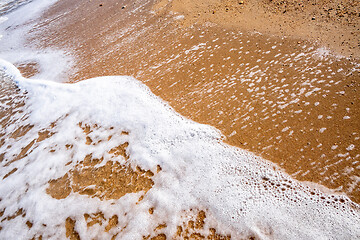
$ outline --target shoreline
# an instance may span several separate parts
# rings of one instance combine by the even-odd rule
[[[0,92],[1,106],[9,104],[4,114],[12,117],[0,122],[5,132],[0,133],[0,148],[5,151],[0,157],[2,180],[0,191],[5,197],[0,202],[0,230],[10,237],[18,226],[24,236],[37,238],[61,236],[75,239],[99,236],[115,239],[130,236],[144,239],[191,238],[225,239],[236,238],[309,238],[322,236],[358,236],[357,226],[360,196],[359,183],[360,138],[359,64],[357,58],[340,58],[313,42],[244,30],[202,20],[172,12],[174,5],[163,7],[163,12],[151,12],[155,9],[152,1],[75,2],[62,0],[48,9],[39,21],[30,22],[26,46],[43,57],[26,57],[16,63],[18,69],[5,62],[4,69],[10,69],[22,91],[5,81]],[[74,60],[69,80],[77,84],[65,84],[23,79],[17,70],[29,77],[44,74],[43,61],[52,50],[60,50]],[[175,0],[170,3],[182,3],[193,14],[200,9],[185,0]],[[61,64],[56,69],[64,70]]]
[[[356,164],[349,171],[349,167],[360,158],[359,149],[359,134],[356,126],[360,126],[360,116],[357,93],[360,89],[358,81],[359,73],[356,69],[356,60],[336,57],[324,49],[319,49],[310,42],[259,34],[227,30],[220,26],[208,23],[196,24],[191,27],[183,27],[182,18],[177,15],[160,14],[154,15],[150,12],[153,6],[151,2],[142,3],[135,1],[131,4],[109,2],[100,6],[96,3],[77,3],[76,12],[68,12],[64,18],[48,23],[36,31],[32,39],[41,39],[37,46],[44,48],[55,46],[66,49],[74,55],[76,60],[77,71],[71,78],[73,82],[93,77],[111,75],[131,75],[148,85],[155,94],[168,102],[178,113],[198,122],[212,125],[221,130],[227,138],[227,143],[251,151],[277,164],[292,176],[301,181],[311,181],[324,185],[328,188],[346,192],[356,202],[360,202],[360,192],[355,177],[360,175]],[[61,1],[44,15],[44,19],[52,18],[68,8],[68,1]],[[93,24],[89,15],[106,15]],[[60,41],[57,35],[62,35],[67,41]]]
[[[92,79],[74,84],[65,84],[42,81],[37,82],[23,79],[15,68],[10,74],[14,76],[32,104],[13,108],[19,110],[24,107],[25,112],[34,113],[39,117],[20,120],[20,126],[34,126],[25,133],[28,140],[34,137],[32,150],[20,153],[25,156],[15,159],[17,168],[6,175],[0,188],[0,192],[7,197],[1,201],[0,207],[6,206],[0,231],[10,238],[17,229],[30,228],[29,232],[21,230],[21,236],[48,237],[65,236],[76,239],[100,236],[111,238],[179,239],[188,238],[228,239],[273,237],[278,238],[310,238],[322,236],[357,236],[358,206],[345,196],[330,194],[299,182],[278,170],[275,165],[249,152],[221,143],[219,131],[206,125],[202,125],[184,118],[168,107],[142,83],[130,77],[102,77],[103,81]],[[5,148],[16,150],[27,144],[17,132],[15,146],[5,142]],[[56,172],[46,170],[40,174],[34,168],[56,169]],[[116,102],[105,111],[103,103]],[[14,165],[11,161],[6,168],[11,169]],[[23,186],[16,182],[23,177]],[[154,139],[154,131],[161,136]],[[78,147],[86,151],[77,152]],[[316,231],[309,229],[309,223]],[[129,111],[134,114],[122,114]],[[167,150],[164,156],[161,150]],[[317,215],[311,214],[316,209]],[[5,159],[8,164],[11,159]],[[55,175],[61,178],[53,179]]]

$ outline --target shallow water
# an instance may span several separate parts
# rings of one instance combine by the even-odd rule
[[[291,175],[300,180],[316,182],[341,192],[346,192],[354,201],[359,202],[360,167],[359,163],[360,119],[358,90],[360,92],[358,62],[333,55],[330,51],[305,41],[288,38],[279,38],[258,33],[249,33],[221,28],[210,23],[204,26],[195,25],[188,28],[181,26],[181,16],[161,14],[155,15],[150,13],[151,2],[137,1],[116,4],[112,2],[103,5],[78,3],[75,8],[70,8],[65,1],[58,4],[46,15],[46,19],[51,19],[55,16],[60,16],[58,21],[44,21],[45,28],[34,39],[40,39],[40,34],[44,35],[39,44],[44,47],[55,45],[69,49],[75,56],[77,71],[69,77],[73,81],[79,81],[91,77],[111,75],[132,75],[148,85],[154,93],[170,103],[179,113],[196,121],[214,126],[221,130],[230,144],[252,151],[276,163]],[[90,20],[93,15],[107,16],[94,22]],[[61,35],[67,38],[66,42],[52,36]],[[71,24],[81,19],[82,24]],[[65,8],[67,15],[61,14]]]
[[[4,153],[0,172],[3,179],[0,189],[1,200],[0,207],[2,214],[1,231],[4,238],[10,238],[21,231],[21,238],[41,237],[57,239],[74,232],[85,239],[95,236],[104,238],[139,239],[143,236],[162,234],[171,237],[176,235],[176,229],[188,218],[181,216],[185,212],[194,209],[204,212],[207,216],[206,224],[200,232],[204,237],[211,234],[210,228],[217,229],[219,233],[237,238],[254,236],[259,238],[298,239],[319,237],[326,238],[336,236],[346,238],[358,237],[359,207],[344,196],[325,193],[302,184],[283,173],[274,165],[248,152],[222,143],[220,132],[209,126],[196,123],[179,115],[160,99],[152,94],[146,86],[131,77],[106,77],[91,79],[75,84],[62,84],[45,81],[23,79],[10,64],[2,62],[18,87],[9,82],[6,88],[11,100],[2,97],[2,105],[11,104],[13,122],[2,127],[2,144],[0,150]],[[100,225],[88,225],[88,217],[101,213]],[[106,227],[109,219],[118,219],[113,227]],[[72,222],[73,230],[68,229]]]
[[[97,3],[89,9],[82,8],[84,3],[75,3],[77,14],[58,12],[66,1],[62,1],[32,27],[28,55],[13,62],[25,75],[33,78],[50,76],[53,65],[57,70],[52,75],[55,80],[66,64],[54,64],[57,54],[51,55],[47,47],[64,44],[76,57],[76,70],[71,80],[86,80],[76,84],[63,84],[26,79],[9,63],[1,62],[0,115],[1,119],[0,144],[0,197],[0,232],[5,240],[16,235],[25,238],[40,237],[57,239],[66,237],[136,239],[159,236],[178,238],[201,236],[212,237],[293,239],[338,237],[344,239],[359,237],[359,206],[347,197],[311,183],[305,184],[293,179],[310,180],[347,192],[354,200],[358,197],[358,137],[357,64],[337,57],[308,43],[220,29],[215,26],[196,26],[189,29],[175,28],[178,17],[168,16],[160,20],[147,12],[150,3],[134,1],[134,5],[128,4],[118,21],[100,21],[92,24],[92,39],[88,34],[87,21],[69,27],[65,22],[86,14],[101,11]],[[87,80],[91,76],[116,74],[132,75],[148,85],[153,92],[169,102],[175,110],[199,122],[212,124],[221,130],[194,122],[178,114],[166,103],[155,95],[142,83],[131,77],[105,77]],[[228,142],[256,152],[277,163],[293,176],[288,176],[277,166],[249,152],[223,143],[226,135]],[[0,50],[0,55],[13,59],[8,47]],[[57,36],[54,26],[68,42],[62,43]],[[115,11],[108,15],[113,20],[119,17]],[[97,27],[105,31],[96,36]],[[47,49],[39,52],[34,46]],[[78,41],[72,48],[66,45]],[[36,38],[41,31],[44,37]]]

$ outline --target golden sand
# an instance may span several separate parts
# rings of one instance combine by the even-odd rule
[[[330,48],[336,52],[349,57],[359,57],[360,51],[358,39],[360,32],[359,27],[360,21],[359,17],[360,7],[356,0],[339,1],[333,0],[324,0],[320,1],[312,0],[307,1],[297,0],[257,0],[253,1],[245,0],[201,0],[197,1],[185,0],[162,0],[155,3],[154,10],[159,14],[169,13],[169,11],[178,12],[186,16],[183,23],[186,27],[196,23],[212,22],[227,28],[235,28],[247,31],[256,31],[267,34],[273,34],[279,36],[289,36],[295,38],[299,38],[318,42],[319,44]]]
[[[198,122],[213,125],[222,131],[228,143],[254,152],[274,162],[298,180],[315,182],[346,193],[356,202],[360,202],[360,183],[355,181],[360,175],[360,140],[359,71],[353,71],[360,52],[358,42],[359,29],[358,6],[352,1],[251,1],[197,1],[181,0],[149,2],[144,5],[143,1],[79,1],[61,0],[45,13],[43,21],[33,30],[30,41],[35,41],[39,47],[66,48],[75,58],[76,71],[69,77],[73,82],[104,75],[131,75],[147,84],[155,94],[167,101],[177,112]],[[130,192],[147,191],[154,185],[151,178],[155,173],[110,161],[100,168],[93,167],[104,159],[95,159],[89,154],[83,161],[62,177],[51,181],[47,193],[58,199],[65,198],[71,191],[103,199],[117,199]],[[178,227],[177,236],[186,239],[229,239],[230,237],[217,234],[214,228],[208,229],[209,236],[203,235],[196,230],[203,228],[206,211],[185,213],[195,218]],[[307,48],[316,42],[350,58],[341,58],[312,55],[309,59],[296,60],[291,54],[311,53]],[[107,220],[100,212],[84,214],[88,227],[97,224],[105,224],[108,231],[118,224],[120,216],[115,215]],[[24,157],[32,146],[51,135],[51,127],[43,132],[25,147],[14,160]],[[17,63],[18,68],[28,77],[38,73],[38,63]],[[65,223],[67,238],[80,239],[75,230],[75,220],[68,218]],[[167,226],[161,224],[143,239],[167,239],[161,230]],[[108,151],[112,156],[127,159],[126,149],[128,145],[124,144]],[[31,126],[14,131],[13,138],[23,135]],[[79,127],[87,134],[91,131],[91,127],[80,123]],[[181,14],[175,21],[169,11]],[[83,140],[88,144],[97,144],[89,137]],[[20,208],[16,217],[25,214]],[[149,214],[153,214],[156,209],[150,207]],[[17,171],[15,167],[5,177]],[[350,151],[346,150],[352,145],[356,146]],[[200,43],[206,43],[197,49]],[[134,11],[139,8],[144,11]]]
[[[43,47],[57,46],[68,49],[76,58],[76,71],[71,77],[71,81],[78,81],[92,77],[108,75],[131,75],[147,84],[155,94],[167,101],[179,113],[201,123],[211,124],[223,132],[228,143],[254,152],[276,163],[287,172],[299,180],[315,182],[346,193],[356,202],[360,201],[359,182],[355,182],[359,175],[359,131],[360,127],[359,98],[359,71],[354,71],[356,60],[312,54],[308,49],[313,43],[307,41],[308,35],[298,35],[276,30],[283,22],[264,23],[272,34],[290,34],[291,39],[244,31],[251,30],[246,22],[235,20],[253,12],[252,8],[232,1],[196,1],[172,1],[167,5],[161,2],[156,6],[157,14],[149,13],[154,8],[151,2],[145,4],[140,1],[127,2],[109,1],[100,6],[96,1],[72,3],[65,0],[59,2],[44,15],[44,24],[33,34],[36,39],[40,33],[42,41],[37,44]],[[353,19],[350,13],[348,22],[327,19],[335,26],[340,26],[352,36]],[[324,33],[339,36],[336,28],[328,29],[319,25],[318,37]],[[212,2],[218,3],[220,18],[211,16]],[[264,11],[268,8],[274,9],[265,13],[276,18],[278,10],[270,4],[262,7]],[[350,44],[357,37],[353,37],[346,49],[356,55],[359,47]],[[180,16],[174,21],[169,11],[178,11],[185,15],[185,19]],[[67,10],[66,16],[50,23],[45,19],[51,19]],[[311,9],[306,3],[299,14],[310,14]],[[295,24],[307,31],[308,27],[293,19]],[[205,10],[199,17],[193,16],[195,11]],[[205,44],[198,50],[192,48],[201,43]],[[309,57],[295,58],[305,52]],[[342,44],[328,41],[329,46]],[[92,16],[98,16],[95,22]],[[287,12],[283,17],[290,17]],[[320,18],[314,23],[322,22]],[[258,23],[265,22],[261,18]],[[321,6],[327,6],[324,1]],[[294,14],[299,12],[293,9]]]

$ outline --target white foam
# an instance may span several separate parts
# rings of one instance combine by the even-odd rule
[[[16,167],[18,170],[0,182],[0,210],[5,209],[2,219],[12,215],[21,207],[27,216],[1,222],[1,239],[10,239],[16,236],[20,239],[31,238],[35,234],[42,234],[44,238],[65,239],[64,221],[69,216],[76,220],[76,230],[82,239],[90,239],[96,236],[103,239],[109,238],[118,230],[117,239],[140,239],[157,226],[158,221],[167,223],[168,227],[163,231],[170,237],[174,235],[176,225],[181,223],[180,213],[191,208],[201,207],[235,237],[248,234],[265,239],[355,239],[360,237],[360,229],[359,206],[344,196],[327,195],[298,182],[276,169],[276,166],[246,151],[223,144],[221,133],[213,127],[196,123],[181,116],[172,110],[168,105],[152,94],[146,86],[131,77],[121,76],[95,78],[75,84],[63,84],[44,81],[23,79],[11,64],[0,62],[1,68],[12,77],[27,97],[25,106],[19,107],[22,111],[16,117],[16,127],[31,125],[35,126],[29,132],[15,140],[10,137],[15,125],[9,125],[2,130],[4,134],[4,143],[0,148],[0,152],[5,154],[4,160],[0,163],[0,178]],[[65,174],[87,155],[91,153],[95,157],[108,156],[103,153],[125,141],[129,142],[130,163],[155,172],[158,164],[164,169],[153,177],[154,185],[146,194],[144,200],[136,204],[143,192],[128,194],[117,200],[101,200],[73,193],[63,200],[52,199],[46,192],[49,180],[59,178]],[[107,218],[117,213],[120,217],[119,226],[109,232],[104,232],[104,225],[95,225],[91,229],[87,229],[83,213],[94,213],[102,211]],[[78,126],[79,122],[99,125],[92,134],[101,139],[106,138],[109,133],[113,136],[106,144],[86,145],[83,132]],[[27,144],[38,137],[38,132],[43,129],[48,129],[52,122],[56,122],[56,126],[50,130],[54,133],[51,137],[33,145],[25,157],[10,163]],[[147,209],[154,205],[158,210],[153,215],[147,214]],[[30,230],[26,225],[27,219],[34,224]],[[65,148],[66,143],[74,146],[70,151]],[[130,135],[119,135],[120,131],[128,131]],[[119,232],[126,225],[126,230]],[[109,127],[115,127],[110,132]]]
[[[346,149],[346,150],[351,151],[355,148],[355,145],[354,144],[350,144]]]
[[[30,35],[29,32],[35,28],[35,24],[39,22],[35,21],[35,20],[40,18],[45,9],[58,1],[56,0],[36,0],[34,1],[30,1],[14,10],[4,16],[0,17],[0,58],[15,64],[37,63],[39,66],[39,72],[32,78],[38,78],[50,80],[65,81],[68,73],[72,65],[72,58],[60,50],[44,49],[38,50],[36,44],[36,40],[31,42],[26,38]]]

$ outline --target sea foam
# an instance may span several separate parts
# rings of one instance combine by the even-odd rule
[[[64,84],[23,78],[15,67],[4,61],[0,61],[0,71],[4,77],[12,80],[21,91],[14,91],[10,98],[1,98],[2,106],[7,106],[21,97],[23,104],[18,104],[12,121],[2,127],[0,153],[4,154],[0,166],[0,193],[1,229],[0,239],[41,237],[52,239],[66,238],[65,222],[69,216],[76,221],[74,229],[82,239],[109,239],[116,234],[116,239],[141,239],[149,234],[160,223],[165,223],[167,227],[160,230],[170,238],[174,236],[177,225],[181,224],[184,211],[197,208],[204,209],[211,220],[208,224],[220,226],[225,234],[230,234],[235,239],[252,236],[262,239],[356,239],[360,237],[360,223],[359,206],[343,195],[327,194],[295,180],[290,177],[273,164],[249,152],[222,143],[223,136],[218,130],[210,126],[197,123],[183,117],[177,113],[166,103],[156,96],[143,84],[132,77],[122,76],[100,77],[73,84]],[[73,192],[63,199],[55,199],[46,192],[50,181],[61,177],[70,172],[89,154],[94,158],[102,159],[94,168],[102,167],[110,160],[157,173],[152,178],[154,184],[150,190],[129,193],[118,199],[103,199]],[[120,217],[116,227],[107,232],[104,225],[98,224],[88,228],[83,214],[102,212],[107,219],[116,214]],[[109,150],[128,141],[127,153],[130,157],[127,161],[123,158],[111,158]],[[78,124],[95,126],[90,134],[92,144],[87,143],[85,134]],[[39,132],[50,131],[47,138],[39,140]],[[31,126],[22,134],[13,135],[15,130],[25,128]],[[149,207],[155,207],[155,214],[148,214]],[[157,172],[158,164],[162,170]],[[31,229],[26,225],[31,222]]]
[[[0,58],[17,65],[33,64],[37,65],[37,73],[32,77],[56,81],[64,81],[66,78],[73,64],[73,59],[62,50],[46,49],[39,49],[36,47],[39,36],[31,35],[31,32],[36,28],[40,21],[44,11],[59,0],[38,0],[30,1],[12,1],[8,2],[2,6],[0,4],[0,12],[4,7],[4,15],[0,16]],[[46,23],[47,19],[41,19]]]

